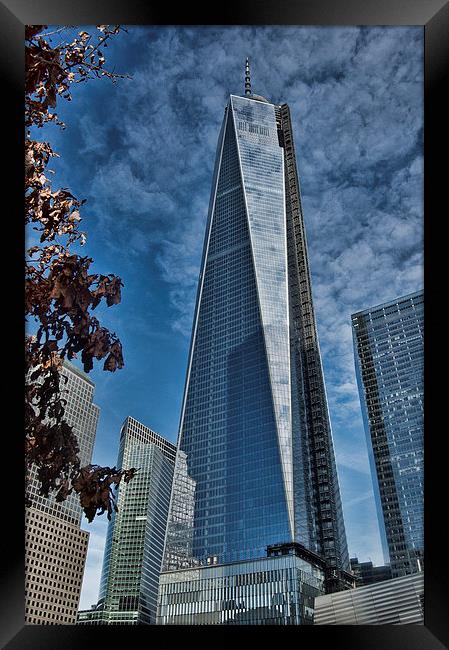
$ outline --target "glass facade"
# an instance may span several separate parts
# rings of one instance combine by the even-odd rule
[[[253,271],[256,284],[261,325],[263,333],[280,457],[284,489],[289,519],[289,538],[294,536],[292,455],[291,432],[291,398],[288,299],[286,240],[286,205],[284,183],[283,151],[279,144],[274,105],[245,98],[231,96],[230,108],[234,121],[247,219],[252,252]]]
[[[80,613],[78,622],[86,624],[155,624],[157,593],[160,573],[176,450],[175,446],[133,418],[128,417],[123,424],[120,435],[120,444],[117,467],[138,467],[137,475],[127,484],[120,484],[117,495],[118,512],[113,514],[108,526],[98,604],[95,610]]]
[[[293,475],[294,489],[295,540],[323,556],[329,569],[349,570],[349,560],[328,406],[313,304],[305,228],[289,105],[284,104],[275,107],[279,141],[284,153],[289,311],[290,327],[290,362],[291,382]]]
[[[391,569],[390,565],[378,566],[374,566],[371,561],[365,562],[359,562],[357,557],[353,558],[350,558],[351,570],[356,577],[356,582],[357,586],[362,586],[390,579],[392,578]]]
[[[214,556],[220,564],[264,557],[270,544],[296,541],[325,557],[330,567],[349,570],[349,563],[325,389],[313,308],[304,228],[289,109],[287,105],[278,106],[257,95],[230,96],[219,138],[197,298],[178,443],[178,453],[165,548],[164,571],[205,565]]]
[[[159,598],[158,623],[165,625],[298,625],[313,623],[314,598],[324,593],[324,577],[321,569],[294,555],[279,556],[218,566],[203,567],[170,572],[161,574]]]
[[[421,570],[423,566],[423,512],[424,508],[423,489],[424,456],[423,435],[423,373],[424,295],[420,291],[355,314],[352,319],[356,371],[378,511],[379,524],[384,547],[385,562],[390,560],[393,578]]]

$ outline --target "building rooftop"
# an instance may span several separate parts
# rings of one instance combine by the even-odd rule
[[[87,382],[92,386],[94,387],[95,385],[88,375],[72,363],[66,359],[64,359],[63,363],[63,367],[69,370]]]

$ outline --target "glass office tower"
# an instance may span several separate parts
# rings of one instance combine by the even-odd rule
[[[210,564],[236,562],[266,557],[268,545],[297,542],[323,557],[331,568],[349,570],[349,563],[323,375],[314,314],[304,226],[289,107],[275,104],[260,96],[251,93],[248,67],[244,96],[230,95],[219,137],[197,297],[180,425],[177,461],[166,542],[164,571]]]
[[[154,624],[156,617],[156,605],[174,466],[176,447],[161,436],[131,417],[127,417],[121,429],[117,467],[134,467],[139,470],[128,484],[121,483],[118,489],[117,500],[118,512],[114,513],[108,526],[98,604],[91,610],[79,612],[78,624]]]
[[[364,422],[385,561],[390,560],[393,578],[421,570],[423,566],[423,513],[424,509],[423,488],[423,360],[424,301],[423,292],[419,291],[352,315],[352,323],[356,372]]]

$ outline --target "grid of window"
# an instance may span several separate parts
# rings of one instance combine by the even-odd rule
[[[25,541],[25,620],[27,624],[75,624],[79,602],[89,535],[86,531],[80,530],[78,525],[64,521],[57,517],[32,507],[26,510],[25,528],[26,532]]]
[[[33,467],[28,491],[33,505],[26,512],[25,531],[26,535],[25,572],[26,581],[25,596],[26,601],[25,622],[31,624],[75,624],[87,549],[88,532],[80,530],[82,512],[78,495],[74,493],[61,503],[56,502],[54,494],[46,498],[38,494],[40,484],[37,477],[37,469]],[[64,361],[61,373],[62,377],[61,385],[62,395],[66,399],[65,419],[73,428],[78,440],[81,465],[88,465],[91,460],[99,412],[99,408],[92,403],[94,390],[94,384],[85,374],[68,361]]]
[[[139,471],[130,483],[119,485],[117,496],[118,513],[114,513],[108,527],[98,605],[96,613],[84,612],[78,622],[86,624],[102,623],[151,624],[155,622],[157,594],[172,483],[176,447],[150,429],[133,418],[128,417],[121,429],[119,453],[117,463],[119,467],[136,467]]]
[[[289,319],[288,313],[286,228],[283,149],[279,145],[276,127],[275,109],[273,105],[231,95],[232,112],[235,122],[245,122],[249,130],[237,130],[238,149],[254,264],[260,310],[269,369],[283,473],[292,536],[294,526],[293,503],[293,487],[291,429],[291,405]],[[270,132],[270,137],[252,136],[251,129],[264,125]]]
[[[359,562],[357,558],[351,558],[350,561],[352,573],[357,577],[357,586],[361,586],[383,581],[392,578],[391,567],[390,565],[378,566],[373,566],[372,562]]]
[[[423,454],[423,361],[424,301],[422,292],[417,292],[352,316],[356,368],[379,515],[380,526],[391,564],[393,576],[400,576],[420,570],[423,564]]]
[[[61,389],[62,396],[66,401],[64,418],[73,429],[78,441],[81,466],[88,465],[91,461],[100,409],[93,403],[94,385],[87,375],[81,371],[68,361],[64,361],[62,370]],[[34,466],[31,471],[31,479],[29,483],[29,495],[35,507],[70,522],[80,524],[83,515],[78,496],[74,492],[63,502],[57,503],[53,494],[47,498],[40,496],[39,491],[40,483],[37,477],[37,471]]]
[[[314,598],[324,593],[322,571],[296,556],[283,556],[238,563],[172,572],[162,574],[159,594],[157,623],[164,625],[214,625],[288,625],[313,624]]]
[[[174,488],[172,492],[171,514],[170,525],[167,526],[163,570],[170,570],[188,567],[196,564],[193,553],[193,543],[195,504],[195,496],[196,482],[188,475],[187,456],[180,448],[178,452],[173,481]]]
[[[330,566],[349,569],[349,563],[330,424],[313,309],[305,237],[288,107],[231,95],[227,108],[219,140],[188,371],[179,441],[182,457],[178,455],[165,553],[165,570],[205,564],[209,557],[216,557],[219,563],[264,557],[267,545],[295,539],[324,556]]]
[[[332,436],[313,305],[305,230],[290,113],[288,104],[275,107],[279,139],[284,149],[284,158],[287,228],[288,285],[289,291],[292,406],[293,467],[295,522],[295,538],[309,548],[321,554],[330,566],[349,570],[349,560]]]
[[[179,446],[184,454],[182,462],[185,466],[182,482],[177,478],[174,485],[166,548],[166,567],[177,559],[181,566],[207,561],[208,556],[216,556],[223,562],[263,556],[267,545],[278,541],[291,539],[288,518],[263,326],[260,315],[258,295],[232,114],[228,111],[216,191],[216,195],[189,379]],[[191,532],[191,543],[186,543],[184,557],[179,543],[182,526]],[[187,511],[182,509],[183,498],[179,495],[189,487],[194,503]],[[190,524],[186,521],[189,511],[193,519]]]

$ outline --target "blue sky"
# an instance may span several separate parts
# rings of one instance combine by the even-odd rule
[[[113,84],[106,79],[74,86],[72,102],[58,105],[58,112],[67,125],[65,132],[52,125],[38,133],[40,139],[49,139],[61,156],[54,164],[54,183],[69,188],[78,198],[86,198],[81,226],[89,234],[83,253],[94,258],[94,271],[121,275],[124,284],[122,304],[99,312],[104,325],[118,334],[124,346],[125,368],[113,374],[102,372],[100,364],[89,374],[96,384],[95,403],[101,407],[93,463],[113,465],[117,459],[119,428],[128,414],[175,442],[185,376],[195,296],[218,133],[229,93],[244,94],[244,58],[250,57],[253,91],[276,103],[287,102],[291,109],[308,244],[314,298],[350,555],[383,564],[354,367],[350,314],[423,287],[423,28],[419,27],[128,27],[128,33],[119,35],[105,51],[108,68],[133,76]],[[107,520],[105,515],[84,526],[91,534],[80,607],[88,608],[97,598]]]

